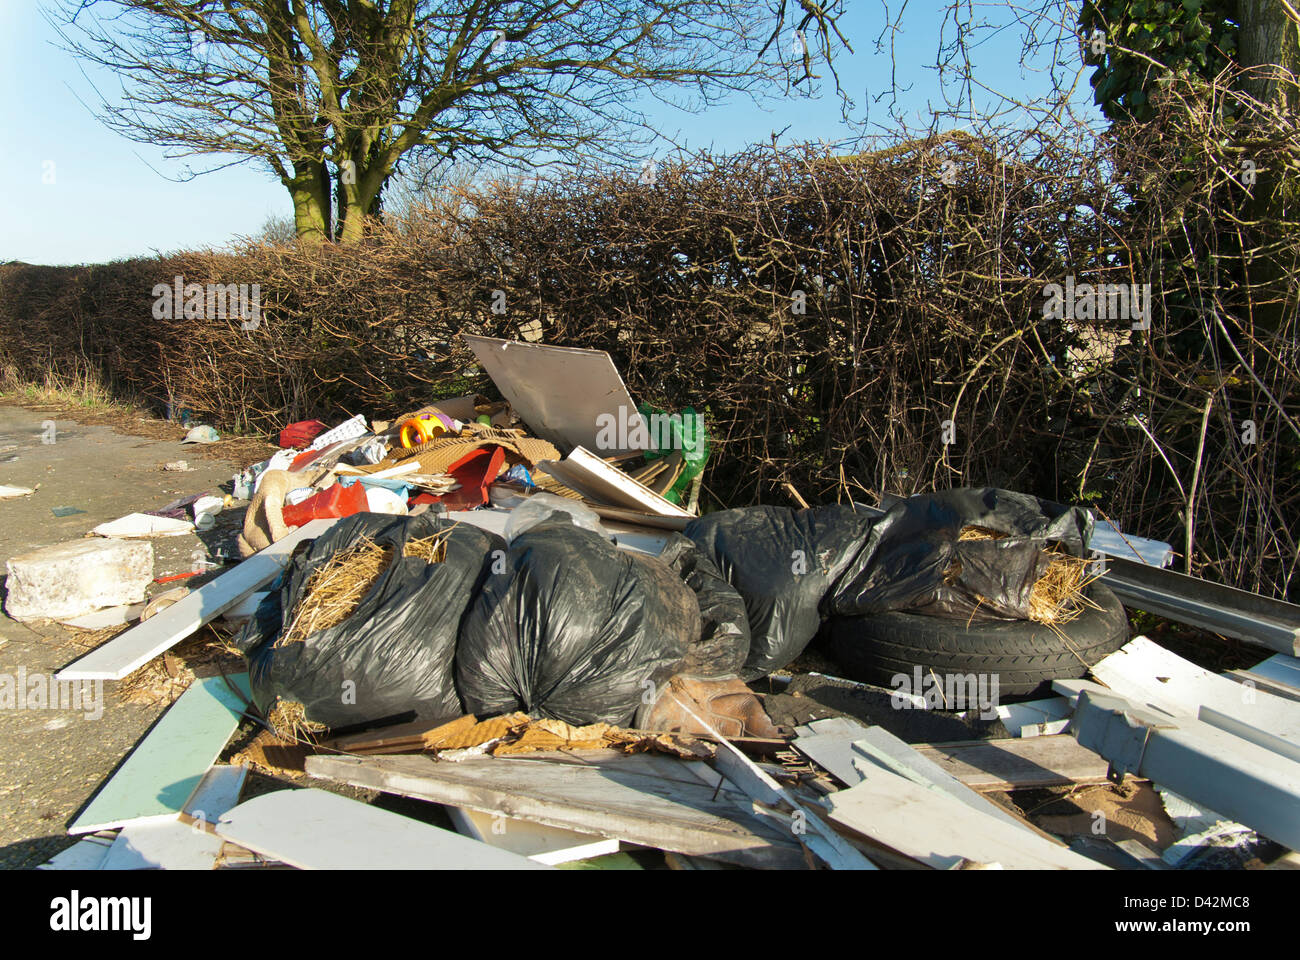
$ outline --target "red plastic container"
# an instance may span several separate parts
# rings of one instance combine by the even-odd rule
[[[297,505],[285,505],[283,509],[283,518],[286,525],[292,527],[302,526],[314,519],[340,517],[344,517],[367,510],[368,506],[364,487],[359,481],[347,486],[337,483],[326,489],[313,495]]]

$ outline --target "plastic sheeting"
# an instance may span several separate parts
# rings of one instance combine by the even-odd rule
[[[686,676],[708,679],[717,679],[740,676],[750,645],[750,633],[745,603],[739,592],[729,584],[709,558],[689,539],[679,534],[672,534],[659,556],[695,594],[702,624],[699,635],[689,646],[680,673]]]

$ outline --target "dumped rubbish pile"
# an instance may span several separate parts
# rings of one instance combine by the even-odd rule
[[[1131,581],[1110,572],[1153,544],[1097,525],[1089,511],[995,488],[949,490],[871,504],[741,507],[697,515],[709,441],[702,419],[635,406],[606,354],[468,337],[505,400],[463,395],[376,423],[357,416],[332,428],[318,420],[286,425],[278,454],[233,477],[233,497],[249,501],[238,540],[245,561],[68,667],[65,678],[118,680],[223,612],[244,622],[232,643],[247,661],[247,675],[197,680],[164,718],[195,727],[185,796],[116,796],[123,770],[148,783],[150,735],[72,825],[84,857],[112,857],[126,835],[137,860],[159,866],[212,865],[527,867],[659,851],[668,866],[1108,869],[1191,864],[1213,836],[1262,861],[1300,846],[1293,810],[1300,797],[1300,677],[1294,644],[1263,665],[1276,692],[1248,703],[1236,693],[1244,678],[1214,675],[1129,632],[1125,603],[1146,610]],[[1060,841],[986,796],[991,792],[1103,785],[1126,776],[1159,785],[1190,826],[1173,858],[1131,839]],[[778,724],[764,698],[814,644],[837,664],[838,682],[894,707],[986,716],[1007,736],[945,743],[905,742],[900,724],[835,717]],[[248,767],[213,764],[245,713],[264,727],[253,767],[429,800],[431,822],[399,817],[312,788],[237,801]],[[230,504],[197,497],[170,508],[212,518]],[[190,824],[207,817],[196,844],[173,844],[172,824]],[[1151,589],[1165,605],[1195,602],[1171,580]],[[1281,604],[1262,621],[1283,629],[1296,612]],[[308,816],[339,828],[314,837],[301,833]],[[368,828],[402,843],[356,843]],[[1144,751],[1117,731],[1147,728]],[[159,834],[155,861],[144,835]]]

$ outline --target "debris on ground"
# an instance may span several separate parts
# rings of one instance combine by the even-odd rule
[[[1300,845],[1293,814],[1300,799],[1300,650],[1275,646],[1298,609],[1272,604],[1254,639],[1277,655],[1250,670],[1210,673],[1130,630],[1125,608],[1192,609],[1199,599],[1177,578],[1149,589],[1112,573],[1112,550],[1169,559],[1168,545],[1098,530],[1091,511],[995,488],[963,488],[863,504],[698,510],[710,440],[701,414],[635,405],[608,354],[466,336],[505,400],[467,393],[411,410],[285,424],[275,453],[232,477],[231,497],[205,490],[95,529],[100,536],[10,559],[7,611],[17,618],[102,616],[103,642],[58,674],[65,681],[121,680],[124,700],[172,705],[69,828],[84,839],[48,864],[236,867],[628,865],[618,854],[672,868],[953,869],[1148,869],[1268,866]],[[155,577],[148,536],[238,524],[240,564],[154,599],[136,626],[120,628]],[[302,784],[415,798],[406,817]],[[178,646],[218,622],[236,631],[208,654]],[[239,801],[250,769],[274,788]],[[217,443],[213,427],[195,426],[186,441]],[[188,844],[174,824],[208,823]],[[1226,603],[1196,618],[1234,616]]]

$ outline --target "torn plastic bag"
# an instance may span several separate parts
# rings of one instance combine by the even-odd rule
[[[598,534],[572,525],[567,519],[549,519],[515,538],[503,563],[494,565],[464,621],[456,653],[456,680],[467,712],[488,716],[519,710],[580,725],[601,721],[621,725],[628,723],[645,695],[651,695],[679,668],[690,642],[700,635],[700,615],[694,594],[668,566],[655,559],[619,550]]]
[[[435,721],[463,713],[454,685],[454,656],[460,622],[488,572],[493,550],[505,550],[503,539],[469,525],[453,523],[430,516],[404,517],[362,513],[343,519],[293,558],[283,577],[235,641],[248,661],[254,701],[264,713],[273,708],[277,698],[304,704],[307,719],[337,728],[415,711],[420,717]],[[337,625],[308,636],[305,641],[274,646],[290,619],[313,571],[363,536],[394,549],[395,556],[350,617]],[[406,543],[435,535],[446,536],[445,558],[429,564],[423,558],[402,556]]]
[[[543,492],[524,499],[522,503],[512,509],[505,525],[504,534],[507,543],[512,543],[515,538],[550,518],[569,521],[576,526],[594,531],[609,540],[609,535],[601,524],[601,517],[583,502]]]
[[[1052,557],[1043,550],[1051,542],[1073,556],[1082,557],[1092,529],[1092,516],[1082,508],[1068,507],[1021,493],[993,488],[958,488],[893,501],[884,516],[875,521],[864,548],[823,605],[827,615],[859,615],[897,611],[965,619],[1027,619],[1031,587],[1043,576]],[[1001,539],[958,540],[961,530],[969,525],[1004,535]]]
[[[707,556],[687,537],[675,533],[670,536],[659,556],[695,594],[701,618],[701,633],[689,646],[679,673],[688,677],[714,679],[740,676],[750,645],[750,634],[744,599],[726,580]]]
[[[715,512],[689,523],[683,531],[744,599],[750,634],[749,650],[739,676],[746,681],[761,677],[792,662],[805,648],[820,628],[822,598],[857,557],[874,522],[846,506],[831,505],[796,511],[785,507],[759,506]]]

